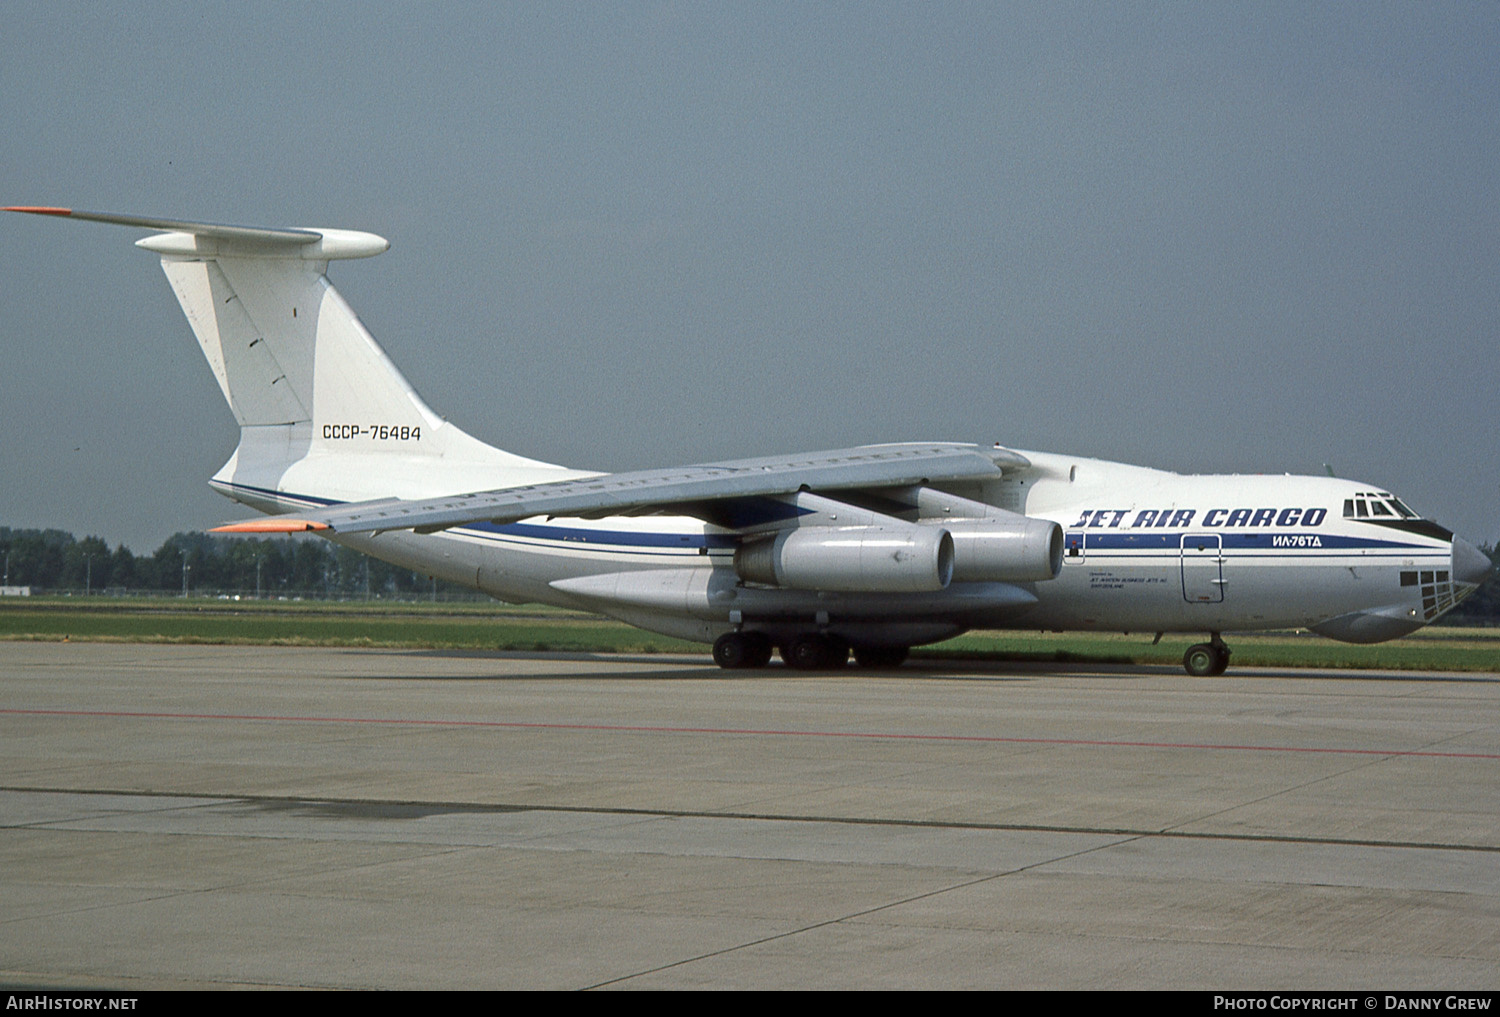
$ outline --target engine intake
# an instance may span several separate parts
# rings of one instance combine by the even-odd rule
[[[954,576],[955,544],[945,528],[925,526],[880,526],[834,527],[817,526],[785,531],[767,539],[744,544],[735,552],[734,565],[737,574],[746,581],[790,589],[856,592],[927,592],[945,589]]]

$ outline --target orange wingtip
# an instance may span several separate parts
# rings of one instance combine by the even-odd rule
[[[72,215],[72,210],[68,208],[41,206],[7,206],[0,210],[36,214],[60,216],[68,216]]]
[[[236,523],[213,528],[208,532],[223,533],[295,533],[330,529],[328,524],[315,521],[279,518],[269,518]]]

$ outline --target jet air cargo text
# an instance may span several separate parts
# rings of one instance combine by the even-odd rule
[[[1205,528],[1302,527],[1320,526],[1328,512],[1324,508],[1215,508],[1205,511],[1196,525]],[[1193,526],[1199,514],[1196,509],[1099,509],[1083,511],[1070,528],[1180,529]]]

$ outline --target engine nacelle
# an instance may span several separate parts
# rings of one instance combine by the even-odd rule
[[[914,593],[946,589],[954,573],[954,543],[945,528],[926,526],[878,526],[834,527],[816,526],[784,531],[771,538],[744,544],[736,552],[733,564],[738,575],[746,581],[790,589],[866,592]]]
[[[1061,570],[1064,540],[1062,528],[1055,522],[1009,513],[1004,518],[943,520],[943,526],[952,538],[954,550],[953,580],[960,582],[1020,582],[1049,580],[1056,577]]]

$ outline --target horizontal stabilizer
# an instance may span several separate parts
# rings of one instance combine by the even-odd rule
[[[254,227],[192,222],[168,219],[86,211],[44,206],[7,206],[2,210],[77,219],[221,238],[302,245],[315,242],[320,239],[321,233],[313,230]]]
[[[188,257],[203,255],[225,255],[291,257],[317,261],[369,257],[389,249],[389,241],[374,234],[351,230],[242,226],[79,210],[48,206],[5,206],[0,210],[146,228],[163,232],[165,236],[147,237],[137,245],[160,254]]]

